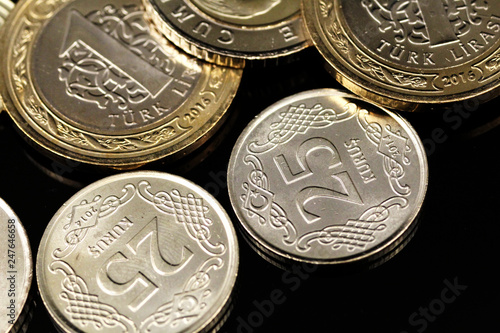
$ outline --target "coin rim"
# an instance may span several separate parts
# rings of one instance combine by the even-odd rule
[[[289,47],[277,49],[271,49],[267,51],[239,51],[227,49],[199,39],[197,39],[185,32],[185,30],[171,23],[163,12],[153,0],[142,0],[143,4],[146,9],[146,15],[163,35],[174,44],[188,53],[196,57],[209,62],[227,66],[239,68],[244,67],[246,60],[263,60],[287,56],[298,52],[314,44],[310,39],[304,24],[304,20],[300,9],[294,14],[277,23],[267,25],[255,26],[243,26],[221,21],[208,15],[196,6],[185,0],[179,0],[193,12],[198,17],[213,24],[226,28],[238,29],[247,32],[254,30],[256,35],[278,27],[292,24],[300,28],[305,38]]]

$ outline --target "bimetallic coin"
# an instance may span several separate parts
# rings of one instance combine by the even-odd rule
[[[259,0],[255,1],[233,0],[175,0],[171,1],[151,0],[143,0],[149,18],[169,40],[190,54],[213,63],[235,67],[243,67],[244,59],[255,60],[261,60],[280,57],[298,52],[311,44],[305,30],[300,10],[300,0]]]
[[[2,229],[0,233],[0,291],[2,296],[0,298],[0,333],[14,333],[19,331],[23,324],[28,306],[27,302],[29,297],[31,286],[33,272],[31,251],[29,241],[25,230],[18,218],[9,206],[0,198],[0,226]]]
[[[182,178],[165,173],[141,171],[121,174],[102,179],[81,190],[65,203],[49,223],[41,241],[37,258],[37,281],[42,299],[50,314],[61,330],[65,332],[202,332],[215,328],[226,313],[236,279],[238,264],[238,244],[233,226],[222,206],[203,189]]]
[[[3,32],[1,46],[6,56],[1,59],[2,84],[0,90],[6,108],[18,126],[30,139],[50,152],[66,158],[91,164],[123,168],[136,166],[181,152],[186,153],[201,145],[220,124],[237,90],[242,74],[241,70],[220,67],[201,62],[180,52],[149,29],[140,0],[85,1],[81,0],[48,2],[39,0],[28,0],[15,7]]]
[[[245,232],[259,249],[275,259],[322,264],[345,264],[376,260],[393,251],[411,234],[426,193],[428,174],[427,160],[421,141],[407,122],[397,115],[373,105],[355,96],[331,89],[321,89],[300,93],[284,99],[266,109],[250,123],[238,139],[231,155],[228,173],[228,188],[232,206]]]
[[[303,2],[304,19],[314,44],[327,61],[336,78],[347,88],[379,104],[402,110],[412,110],[416,103],[431,104],[449,103],[483,95],[491,91],[498,95],[500,84],[500,1],[453,1],[449,2],[420,0],[414,1],[312,0]]]

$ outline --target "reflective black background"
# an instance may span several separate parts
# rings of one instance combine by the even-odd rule
[[[480,106],[474,101],[458,103],[445,110],[428,110],[420,113],[402,114],[415,128],[425,145],[428,155],[430,175],[427,197],[415,236],[401,252],[379,267],[354,272],[341,270],[324,271],[310,265],[297,265],[285,271],[265,261],[240,237],[240,269],[233,310],[220,332],[252,333],[259,332],[482,332],[496,326],[500,295],[497,270],[498,254],[500,187],[500,169],[498,141],[500,133],[500,115],[497,98]],[[175,173],[195,182],[217,197],[236,223],[228,198],[225,173],[232,146],[248,122],[267,106],[294,93],[316,88],[340,87],[324,70],[322,60],[313,48],[302,52],[300,59],[267,68],[250,67],[245,69],[243,80],[224,127],[196,153],[177,162],[161,161],[142,168]],[[91,170],[71,161],[55,161],[46,157],[31,146],[17,130],[7,114],[3,112],[0,116],[0,195],[14,210],[28,231],[35,261],[39,242],[47,224],[60,206],[81,188],[98,179],[119,171]],[[39,297],[35,295],[35,309],[27,332],[56,332]]]

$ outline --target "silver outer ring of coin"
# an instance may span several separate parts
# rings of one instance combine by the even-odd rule
[[[78,305],[102,307],[112,315],[109,319],[116,320],[114,324],[123,326],[106,327],[112,332],[122,331],[127,326],[132,333],[146,328],[150,332],[163,332],[165,328],[158,322],[171,315],[166,324],[180,318],[178,306],[184,306],[185,314],[194,314],[188,311],[208,309],[187,326],[182,324],[174,329],[169,327],[169,332],[204,332],[217,329],[230,308],[237,275],[239,255],[236,234],[229,218],[221,205],[207,192],[193,183],[178,176],[154,171],[136,171],[111,176],[100,180],[79,191],[60,208],[47,226],[39,246],[37,261],[37,281],[41,297],[59,331],[66,332],[97,332],[103,330],[93,326],[90,319],[84,329],[71,317],[70,310],[78,310]],[[135,277],[142,276],[140,283],[158,281],[146,273],[149,268],[164,273],[152,258],[155,247],[141,248],[152,235],[148,231],[154,220],[156,227],[152,233],[160,237],[159,228],[163,228],[161,234],[162,240],[178,244],[189,240],[190,249],[183,248],[179,268],[166,263],[175,271],[184,269],[185,279],[169,279],[168,289],[184,286],[180,292],[169,292],[164,295],[145,297],[134,295],[131,303],[125,301],[124,306],[109,302],[113,299],[124,301],[118,284],[113,293],[97,292],[97,285],[109,288],[114,279],[126,278],[128,261],[114,260],[119,253],[139,265]],[[128,221],[129,230],[124,224],[114,248],[99,249],[95,246],[81,247],[90,244],[98,244],[108,233],[103,228],[111,222],[124,221],[122,214]],[[153,313],[140,322],[135,322],[123,314],[132,313],[117,310],[129,309],[129,305],[151,307]],[[96,259],[101,261],[101,265],[88,274],[89,266],[71,268],[72,260],[89,261],[91,249],[102,251]],[[62,288],[64,284],[70,282],[87,291],[80,303],[64,304],[63,297],[72,298],[71,290]],[[85,208],[96,211],[96,224],[81,225],[86,231],[75,234],[75,220],[82,221],[86,214]],[[201,254],[209,257],[200,264],[194,254]],[[103,320],[97,316],[91,318],[102,324]],[[140,256],[141,250],[149,256],[145,259]],[[158,252],[159,258],[164,259],[165,254]],[[122,276],[119,267],[126,267]],[[102,224],[101,230],[91,229]],[[77,234],[77,238],[65,237]],[[171,228],[182,232],[177,234]],[[168,198],[172,206],[168,208]],[[92,274],[92,279],[84,279]]]
[[[0,248],[2,255],[0,265],[0,289],[2,296],[0,304],[2,320],[0,322],[0,333],[15,332],[21,328],[25,319],[26,311],[28,306],[27,301],[30,295],[33,272],[32,255],[30,246],[26,231],[18,218],[11,208],[0,198],[0,225],[2,229],[0,233]]]
[[[263,111],[247,126],[238,139],[232,151],[228,171],[228,190],[232,206],[244,231],[259,249],[274,260],[285,262],[304,262],[316,264],[350,264],[376,261],[396,248],[412,233],[427,190],[428,174],[427,158],[421,141],[411,125],[397,114],[373,105],[357,96],[332,89],[317,89],[293,95],[274,104]],[[410,157],[418,165],[410,170],[399,169],[406,178],[399,180],[390,175],[390,165],[400,167],[400,157],[395,158],[389,157],[389,150],[400,147],[399,151],[405,151],[411,146],[412,151]],[[333,156],[339,156],[330,164],[320,160],[315,164],[308,164],[306,155],[315,153],[317,147]],[[364,157],[377,180],[371,181],[367,174],[361,175],[360,170],[353,168],[355,159],[360,163]],[[324,208],[327,214],[339,214],[336,219],[323,219],[314,212]],[[333,173],[319,178],[311,169],[311,165],[317,170],[323,167]],[[396,191],[404,192],[397,187],[406,181],[411,191],[411,196]],[[405,131],[402,135],[391,134],[387,125],[398,126],[397,131]],[[386,139],[375,142],[383,134],[395,142],[387,145]],[[287,144],[300,148],[301,154],[286,148]],[[390,119],[385,128],[376,122],[381,119]],[[273,156],[264,162],[265,154],[274,150]],[[371,158],[379,156],[382,162],[375,165]],[[360,150],[354,150],[355,139],[359,139]],[[331,180],[331,176],[335,181],[331,187],[324,184]],[[316,182],[303,183],[301,179],[314,180],[316,176]],[[337,237],[340,232],[345,232],[348,237]],[[317,199],[329,200],[327,206]],[[347,153],[347,143],[354,149]],[[311,207],[313,197],[318,206]],[[351,217],[348,210],[355,206]],[[363,181],[373,182],[369,186]],[[373,183],[378,185],[375,192]],[[401,209],[403,216],[398,216]],[[359,239],[360,235],[368,237]]]
[[[189,1],[185,0],[176,0],[164,2],[153,0],[142,0],[149,18],[170,41],[190,54],[210,62],[235,67],[243,66],[238,60],[244,59],[251,60],[262,60],[285,56],[295,53],[312,45],[304,25],[300,9],[292,16],[278,23],[251,28],[221,21],[209,16]],[[253,41],[249,47],[249,41]]]

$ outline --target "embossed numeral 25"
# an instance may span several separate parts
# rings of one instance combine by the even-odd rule
[[[321,218],[319,214],[315,212],[310,208],[307,208],[307,204],[318,199],[330,199],[359,204],[363,203],[360,196],[347,172],[344,168],[339,154],[337,149],[329,140],[322,138],[312,138],[302,143],[295,154],[294,158],[287,159],[283,154],[274,157],[274,161],[284,181],[287,185],[300,181],[308,182],[307,184],[297,195],[295,199],[298,210],[307,223],[312,223],[317,221]]]
[[[123,251],[118,251],[108,259],[98,272],[98,283],[103,290],[112,295],[126,295],[129,300],[129,307],[132,311],[136,311],[142,306],[159,290],[158,276],[168,276],[176,273],[183,269],[193,256],[192,251],[184,244],[188,241],[187,234],[185,238],[174,232],[176,229],[174,223],[169,223],[168,219],[160,220],[156,216],[138,233],[129,241]]]

